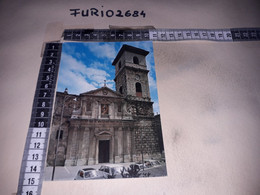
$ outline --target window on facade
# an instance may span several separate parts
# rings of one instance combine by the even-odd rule
[[[101,104],[101,115],[108,115],[109,113],[109,105],[107,104]]]
[[[87,111],[91,111],[91,103],[87,103],[86,110]]]
[[[56,134],[56,138],[57,140],[59,135],[59,139],[62,139],[63,137],[63,130],[60,130],[60,137],[59,134],[59,130],[57,130]]]
[[[135,55],[133,58],[133,63],[135,64],[139,64],[139,60]]]
[[[123,94],[123,92],[122,85],[119,89],[119,93],[122,94]]]
[[[142,97],[142,88],[140,83],[138,81],[135,86],[136,86],[136,96],[138,97]]]
[[[121,60],[118,65],[120,71],[121,67]]]

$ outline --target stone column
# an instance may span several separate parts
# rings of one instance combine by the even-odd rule
[[[118,158],[115,160],[119,163],[123,162],[123,155],[124,149],[123,151],[124,145],[123,147],[124,142],[123,141],[124,137],[123,136],[123,132],[122,127],[119,127],[118,130]]]
[[[119,162],[119,158],[118,147],[118,128],[114,128],[114,162],[117,163]]]
[[[110,128],[110,131],[112,135],[110,139],[110,149],[109,154],[110,152],[110,156],[109,159],[110,157],[109,162],[111,163],[115,163],[114,156],[114,128]]]
[[[95,155],[94,159],[94,163],[97,164],[98,164],[98,160],[99,146],[98,148],[99,144],[99,140],[95,135],[95,153],[94,157]]]
[[[96,138],[94,134],[94,128],[91,128],[89,135],[89,154],[88,161],[88,165],[93,165],[95,164],[95,160],[96,146]]]
[[[128,126],[125,130],[125,151],[124,158],[124,162],[129,162],[131,161],[130,157],[131,149],[131,134],[130,129]]]
[[[131,140],[130,147],[130,161],[133,162],[133,158],[134,148],[134,129],[132,128],[130,128],[130,142]]]
[[[77,131],[75,126],[71,126],[73,127],[69,128],[68,142],[67,151],[66,157],[65,166],[70,166],[74,165],[75,158],[75,154],[77,138]]]
[[[86,165],[87,164],[89,145],[89,128],[82,128],[80,135],[82,137],[78,138],[80,139],[79,148],[78,153],[79,151],[78,156],[77,165],[82,166],[82,165]]]
[[[74,159],[74,165],[79,165],[77,164],[78,162],[79,157],[80,159],[81,152],[82,136],[82,131],[81,127],[77,127],[76,130],[76,140],[75,140],[73,148],[74,152],[73,156],[75,156]]]

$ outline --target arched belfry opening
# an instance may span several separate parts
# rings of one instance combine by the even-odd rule
[[[142,97],[142,87],[140,83],[138,81],[135,85],[136,89],[136,96],[138,97]]]
[[[119,89],[119,93],[122,94],[123,94],[123,90],[122,85]]]
[[[135,64],[139,64],[139,60],[135,55],[133,58],[133,63]]]

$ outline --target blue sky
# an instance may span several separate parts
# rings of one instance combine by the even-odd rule
[[[57,91],[63,92],[67,87],[70,94],[78,94],[86,92],[104,86],[104,80],[106,80],[107,87],[115,90],[115,85],[114,81],[115,73],[115,68],[112,63],[118,52],[123,44],[127,44],[136,47],[146,50],[150,52],[146,57],[147,65],[148,70],[150,70],[148,80],[149,78],[150,93],[152,100],[154,103],[154,114],[159,113],[158,97],[157,93],[156,80],[154,59],[152,42],[104,42],[106,43],[98,42],[89,42],[85,43],[77,42],[67,42],[63,44],[61,60],[59,73]]]

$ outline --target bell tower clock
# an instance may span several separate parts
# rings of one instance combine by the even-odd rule
[[[142,49],[127,45],[123,45],[117,55],[112,64],[115,66],[115,75],[116,91],[118,92],[128,99],[143,101],[150,101],[150,95],[148,77],[148,72],[146,62],[146,56],[150,53],[147,51]]]

